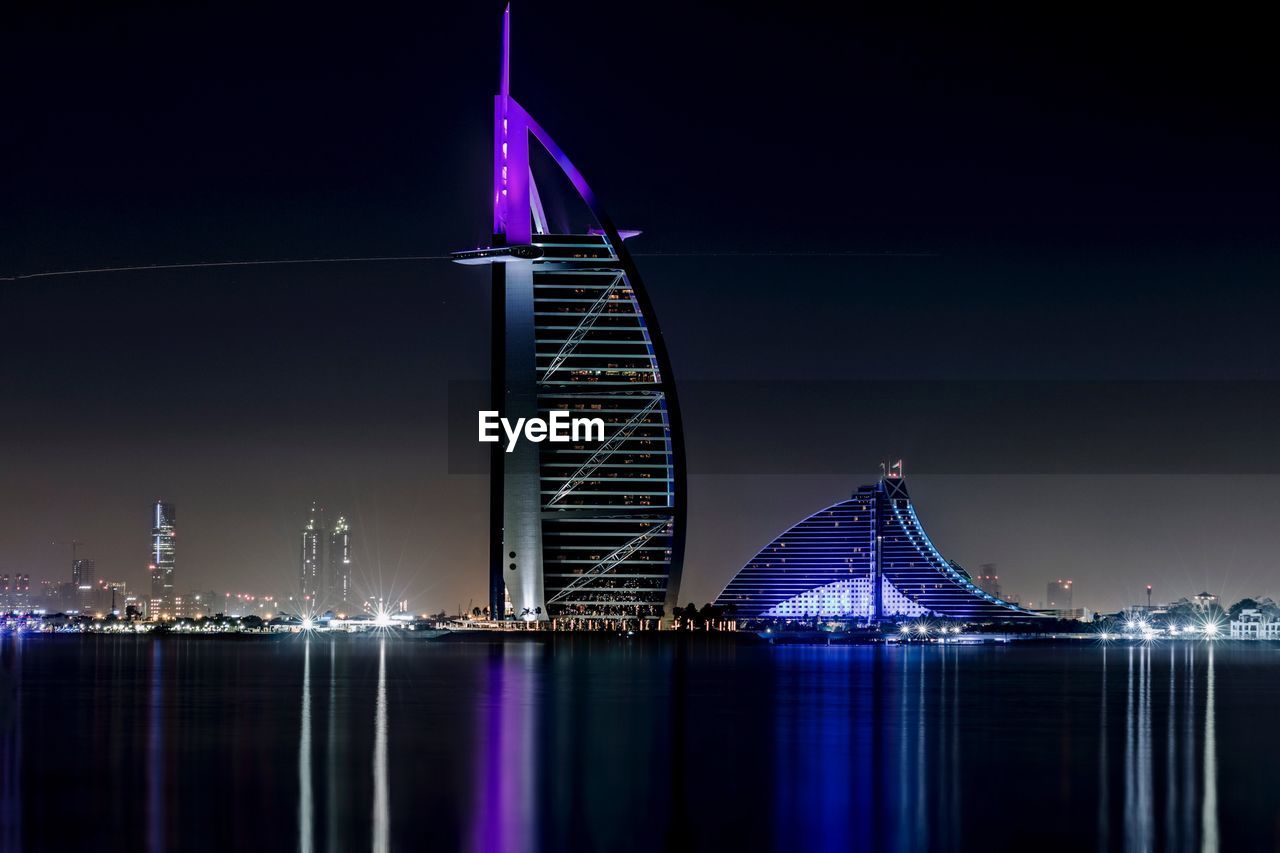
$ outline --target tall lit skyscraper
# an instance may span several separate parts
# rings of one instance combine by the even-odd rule
[[[455,253],[457,263],[491,265],[493,313],[492,408],[508,419],[545,417],[555,409],[605,420],[605,437],[596,441],[518,443],[510,453],[494,443],[490,471],[490,610],[501,615],[507,592],[517,619],[638,620],[670,615],[677,602],[685,540],[685,468],[681,426],[672,371],[655,313],[624,240],[640,232],[618,230],[581,174],[555,141],[509,92],[509,10],[504,17],[500,85],[494,104],[492,247]],[[565,178],[577,197],[569,205],[582,208],[582,221],[552,221],[559,208],[542,200]],[[543,157],[551,176],[539,186],[534,179],[531,157]]]
[[[352,558],[350,526],[344,516],[339,516],[328,536],[326,568],[322,606],[328,609],[348,610],[353,600],[351,585],[353,560]]]
[[[16,573],[12,577],[8,574],[0,575],[0,612],[10,612],[20,613],[31,609],[30,586],[30,574]]]
[[[174,601],[174,581],[176,549],[175,506],[158,500],[153,507],[152,522],[152,552],[149,566],[151,587],[151,615],[171,615]]]
[[[95,568],[95,561],[92,559],[81,559],[73,560],[72,584],[78,588],[83,585],[89,585],[93,583]]]
[[[323,512],[313,501],[309,517],[302,531],[300,561],[300,593],[302,597],[302,607],[307,610],[313,610],[318,607],[322,584],[322,568],[324,564],[324,548],[325,542]]]

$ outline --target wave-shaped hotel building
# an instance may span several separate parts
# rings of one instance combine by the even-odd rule
[[[732,606],[738,618],[773,619],[842,618],[875,621],[936,616],[969,621],[1006,621],[1040,616],[981,590],[961,566],[943,557],[923,529],[909,495],[899,461],[877,483],[860,487],[848,500],[829,506],[798,522],[767,545],[738,572],[715,601],[718,606]]]
[[[493,158],[493,245],[453,254],[456,262],[491,266],[493,303],[492,408],[506,419],[546,417],[553,409],[605,420],[604,441],[519,443],[509,453],[496,443],[491,454],[490,613],[504,615],[504,591],[514,618],[539,622],[550,618],[627,621],[656,619],[675,610],[682,566],[685,530],[685,475],[681,427],[671,369],[656,318],[624,240],[639,232],[618,231],[583,177],[552,137],[510,96],[509,7],[504,16],[500,87],[495,100]],[[548,156],[558,184],[566,178],[592,222],[584,227],[553,222],[533,170],[533,159]]]

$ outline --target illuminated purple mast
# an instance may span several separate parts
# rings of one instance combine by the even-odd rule
[[[453,254],[456,263],[491,265],[493,292],[492,407],[509,420],[540,417],[553,410],[600,412],[606,422],[605,440],[571,445],[523,442],[507,453],[496,443],[491,456],[490,610],[501,618],[509,596],[512,617],[533,622],[554,618],[635,623],[671,615],[677,597],[684,550],[685,478],[682,435],[669,362],[654,313],[623,239],[639,232],[619,233],[581,174],[557,143],[510,94],[510,7],[504,11],[499,87],[494,102],[493,185],[493,245]],[[555,162],[589,210],[594,223],[554,230],[547,218],[530,167],[532,136]]]
[[[510,5],[503,13],[502,49],[499,94],[495,98],[494,141],[494,235],[507,245],[528,243],[531,238],[529,187],[529,162],[527,113],[510,98]]]

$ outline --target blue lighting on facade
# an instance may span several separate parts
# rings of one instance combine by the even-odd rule
[[[994,621],[1040,617],[981,590],[961,566],[944,558],[925,532],[914,509],[903,477],[891,473],[872,485],[860,487],[850,499],[828,507],[800,521],[762,549],[735,576],[716,600],[717,605],[734,607],[739,618],[821,618],[892,619],[931,616],[972,621]]]

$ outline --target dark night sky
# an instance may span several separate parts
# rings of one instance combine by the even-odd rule
[[[513,91],[581,166],[619,224],[646,230],[634,245],[667,337],[687,413],[691,510],[685,598],[704,602],[774,533],[874,476],[880,458],[904,454],[921,515],[941,550],[969,567],[997,561],[1011,591],[1038,600],[1049,577],[1074,576],[1079,604],[1116,608],[1154,581],[1159,599],[1211,589],[1227,596],[1280,593],[1280,451],[1273,447],[1280,375],[1277,119],[1269,29],[1241,13],[1180,17],[1168,6],[1094,13],[1078,5],[890,12],[874,7],[521,2],[513,10]],[[438,261],[134,272],[1,281],[0,570],[69,576],[66,551],[48,542],[78,536],[105,576],[143,581],[150,501],[162,495],[179,506],[179,589],[291,588],[298,526],[313,496],[352,518],[366,581],[444,609],[484,597],[486,482],[449,453],[449,382],[487,377],[487,288],[484,274]],[[102,266],[246,259],[439,254],[486,241],[489,126],[501,4],[19,3],[4,12],[0,276]],[[904,252],[891,257],[740,257],[719,252]]]

